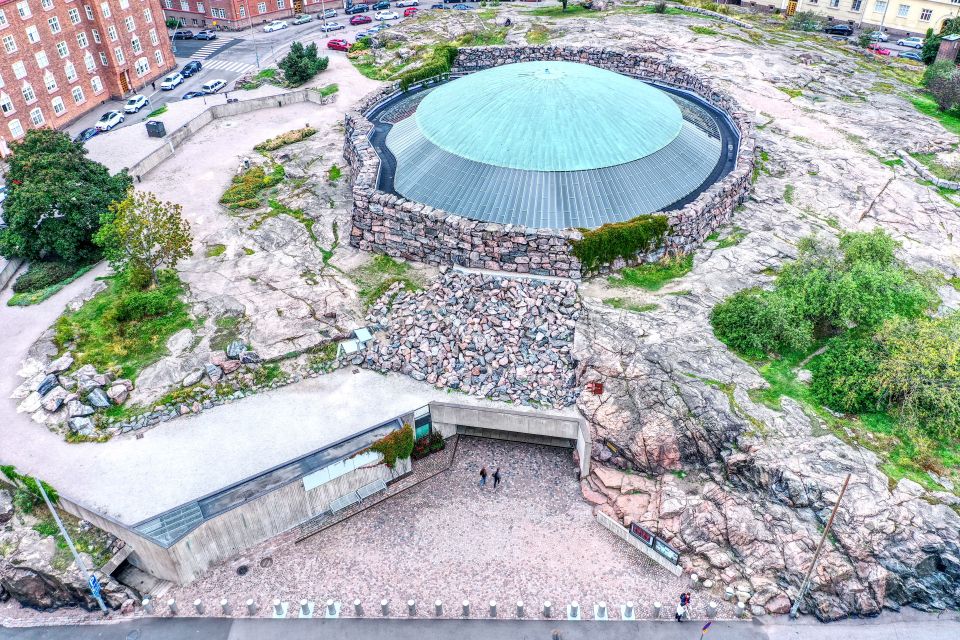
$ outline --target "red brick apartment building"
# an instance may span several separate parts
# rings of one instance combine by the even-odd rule
[[[162,0],[166,17],[179,20],[182,28],[214,28],[230,30],[243,30],[272,20],[288,18],[301,13],[317,14],[324,9],[343,10],[344,0]]]
[[[27,129],[44,127],[61,128],[111,98],[118,98],[147,85],[175,66],[160,0],[0,0],[0,151],[0,156],[8,154],[10,142],[23,136]]]

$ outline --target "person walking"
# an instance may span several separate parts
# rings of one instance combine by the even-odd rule
[[[154,80],[152,83],[151,81],[152,90],[155,91],[156,91],[156,84]]]
[[[487,467],[483,466],[480,471],[480,477],[479,486],[485,486],[487,478],[488,473],[486,468]]]
[[[682,604],[678,604],[675,615],[676,622],[681,622],[685,617],[687,612],[685,606]]]
[[[494,483],[494,488],[496,489],[499,484],[501,480],[500,468],[498,467],[495,471],[493,475]]]

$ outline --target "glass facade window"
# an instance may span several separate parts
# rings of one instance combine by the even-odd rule
[[[931,21],[932,13],[932,9],[922,9],[920,16],[920,21],[927,22]]]
[[[898,7],[898,17],[902,18],[906,18],[909,14],[910,6],[906,4],[900,4]]]

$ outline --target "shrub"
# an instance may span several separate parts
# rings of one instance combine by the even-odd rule
[[[788,21],[787,25],[788,29],[793,30],[809,32],[817,31],[821,30],[823,23],[823,18],[815,13],[810,11],[802,11],[794,14]]]
[[[259,192],[270,187],[274,186],[284,179],[285,171],[282,165],[277,164],[272,166],[269,175],[263,166],[257,165],[235,176],[232,180],[232,184],[220,198],[220,203],[227,205],[232,209],[241,208],[247,208],[254,209],[260,206]]]
[[[639,216],[625,222],[606,224],[594,230],[581,230],[582,236],[581,240],[571,240],[572,252],[581,262],[585,270],[593,270],[604,264],[609,264],[619,257],[628,260],[635,258],[639,253],[648,251],[660,246],[668,228],[667,216],[657,215],[655,216]]]
[[[938,108],[941,112],[948,111],[959,105],[960,105],[960,74],[955,73],[948,76],[937,76],[931,79],[928,88],[930,94],[936,102]]]
[[[255,146],[254,149],[258,151],[273,151],[288,145],[296,143],[306,139],[314,135],[318,131],[311,127],[304,127],[304,128],[292,130],[269,139]]]
[[[41,497],[23,489],[17,489],[14,493],[13,500],[13,504],[16,509],[23,513],[30,514],[42,501]]]
[[[665,2],[661,1],[656,3],[653,7],[653,13],[662,14],[666,14],[667,6]]]
[[[421,438],[415,442],[413,450],[411,455],[414,460],[419,460],[424,458],[431,453],[430,442],[428,438]]]
[[[443,76],[449,72],[458,53],[457,47],[449,44],[437,44],[430,55],[422,66],[403,73],[398,78],[401,90],[406,91],[412,84],[437,76]]]
[[[770,352],[797,351],[807,349],[811,342],[812,326],[803,317],[796,305],[777,293],[755,289],[748,289],[737,293],[714,307],[710,317],[714,331],[718,338],[736,351],[750,356],[761,357]]]
[[[871,335],[858,332],[845,334],[830,342],[826,351],[811,362],[809,367],[812,373],[811,392],[817,401],[838,411],[849,413],[872,412],[885,409],[883,399],[873,379],[882,361],[882,350],[880,344]]]
[[[112,310],[112,320],[118,324],[138,321],[163,315],[171,311],[176,300],[170,298],[166,291],[158,290],[150,291],[133,291],[118,299]]]
[[[408,424],[404,424],[402,428],[387,435],[371,445],[368,449],[383,454],[383,461],[388,467],[393,468],[398,459],[402,460],[411,456],[414,448],[414,432],[412,427]]]
[[[943,60],[932,63],[924,72],[921,83],[924,87],[928,87],[933,80],[940,77],[948,77],[956,74],[956,66],[953,62]]]
[[[283,70],[286,81],[290,86],[299,86],[310,80],[318,73],[326,69],[328,65],[328,57],[318,57],[317,47],[314,42],[305,47],[302,43],[295,41],[291,44],[290,52],[278,63],[278,67]]]
[[[31,263],[28,271],[18,277],[11,288],[16,293],[25,293],[36,292],[59,283],[69,278],[77,272],[79,267],[77,265],[56,261],[36,262]]]

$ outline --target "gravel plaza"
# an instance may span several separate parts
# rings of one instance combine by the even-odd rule
[[[585,618],[593,618],[593,604],[607,602],[613,618],[619,617],[619,604],[633,600],[641,617],[652,617],[652,602],[663,601],[663,616],[669,616],[686,581],[672,576],[601,527],[593,517],[591,507],[582,499],[570,450],[460,436],[452,467],[298,544],[270,541],[243,554],[251,569],[242,578],[234,571],[240,559],[217,566],[187,587],[170,589],[158,602],[157,611],[162,614],[170,597],[187,609],[197,599],[204,601],[209,616],[219,614],[219,600],[224,597],[238,609],[251,597],[261,608],[256,615],[269,615],[274,598],[290,603],[290,616],[295,616],[301,599],[324,604],[329,599],[344,603],[341,616],[353,615],[352,603],[359,598],[367,616],[379,616],[381,600],[389,600],[391,616],[406,617],[408,600],[416,601],[416,616],[432,617],[436,600],[443,601],[444,616],[458,617],[464,600],[471,602],[471,617],[486,617],[491,599],[498,603],[498,617],[514,618],[517,600],[524,602],[528,617],[538,617],[543,601],[553,602],[554,616],[570,602],[580,602]],[[696,592],[690,616],[702,619],[708,600],[721,601],[720,617],[732,617],[733,609],[718,596]],[[480,468],[485,465],[491,475],[498,466],[504,479],[496,490],[490,477],[485,487],[478,486]],[[259,567],[261,558],[272,557],[269,568]]]

